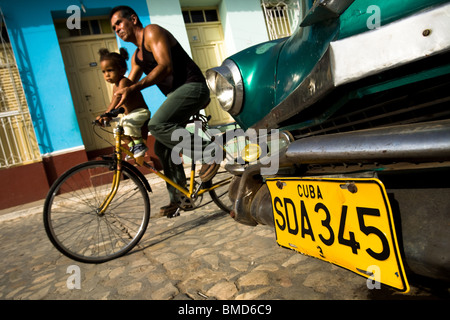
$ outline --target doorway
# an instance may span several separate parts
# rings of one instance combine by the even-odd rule
[[[216,8],[187,8],[182,10],[190,45],[193,59],[205,75],[206,70],[220,65],[225,58],[224,36],[221,24],[219,20]],[[206,115],[211,115],[211,119],[209,122],[211,126],[221,126],[227,124],[234,123],[234,119],[226,112],[221,108],[215,96],[211,92],[211,102],[205,110]]]
[[[96,130],[100,137],[95,134],[92,127],[92,121],[106,110],[111,100],[112,92],[112,87],[104,79],[101,71],[98,51],[102,48],[106,48],[110,51],[118,52],[117,40],[110,26],[109,17],[94,17],[90,18],[82,19],[80,29],[68,30],[65,20],[56,20],[54,23],[58,38],[76,114],[81,134],[85,148],[87,152],[106,148],[110,146],[109,142],[114,141],[112,136],[100,130]]]
[[[111,100],[112,90],[111,86],[104,80],[100,65],[98,51],[102,48],[107,48],[111,51],[118,51],[116,37],[106,36],[93,39],[74,40],[70,39],[60,41],[60,46],[64,62],[72,96],[82,137],[86,151],[98,150],[110,146],[107,141],[112,141],[111,135],[98,131],[103,139],[94,134],[93,129],[91,124],[94,119],[105,111]]]

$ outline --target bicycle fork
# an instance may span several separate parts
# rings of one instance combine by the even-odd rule
[[[117,193],[120,183],[120,178],[122,170],[121,164],[122,156],[120,152],[116,152],[116,157],[115,161],[116,161],[113,179],[111,187],[111,190],[101,205],[97,209],[97,213],[99,216],[103,216]],[[114,130],[115,142],[115,150],[120,150],[121,144],[121,138],[120,138],[123,133],[123,128],[117,128]]]

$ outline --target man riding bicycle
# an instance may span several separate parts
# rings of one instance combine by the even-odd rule
[[[157,85],[161,91],[167,98],[150,120],[148,127],[150,132],[155,138],[155,152],[161,162],[165,175],[180,185],[185,185],[186,179],[183,164],[175,164],[171,159],[172,149],[180,142],[171,140],[174,131],[183,127],[183,123],[187,122],[191,116],[195,114],[207,104],[210,98],[210,93],[203,75],[199,68],[183,49],[179,43],[169,31],[155,24],[151,24],[144,27],[133,9],[127,6],[119,6],[111,10],[110,15],[111,24],[114,31],[122,40],[135,44],[137,48],[132,57],[131,62],[132,67],[128,77],[134,84],[128,87],[115,91],[115,95],[121,96],[118,107],[136,90],[142,90],[153,85]],[[209,181],[216,173],[220,165],[219,161],[210,161],[202,165],[200,176],[203,182]],[[170,200],[170,204],[161,208],[161,214],[169,215],[177,211],[176,198],[176,189],[167,183]],[[144,72],[146,76],[141,79]],[[202,148],[206,147],[206,141]]]

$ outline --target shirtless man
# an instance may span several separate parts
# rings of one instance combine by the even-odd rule
[[[187,182],[182,163],[177,165],[171,160],[171,151],[180,142],[171,140],[173,131],[184,127],[180,126],[206,105],[210,98],[210,93],[203,75],[198,66],[194,63],[171,33],[158,25],[150,24],[144,28],[134,10],[127,6],[119,6],[111,10],[110,17],[112,28],[117,35],[123,40],[135,44],[137,48],[131,59],[132,68],[128,77],[134,84],[116,91],[115,95],[121,96],[120,105],[134,92],[142,90],[156,84],[167,98],[149,121],[149,130],[156,140],[155,145],[155,152],[161,161],[166,176],[182,186]],[[209,181],[216,173],[221,163],[214,162],[203,164],[199,174],[203,182]],[[176,189],[167,183],[170,199],[170,205],[161,208],[161,214],[168,215],[176,212]],[[146,76],[141,79],[144,72]]]

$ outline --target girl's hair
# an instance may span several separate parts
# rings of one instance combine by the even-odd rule
[[[106,48],[102,48],[98,52],[100,56],[100,61],[109,60],[113,61],[114,64],[118,67],[122,69],[122,68],[126,70],[127,68],[127,64],[126,62],[130,56],[125,48],[120,48],[119,52],[121,53],[111,52],[107,49]]]

